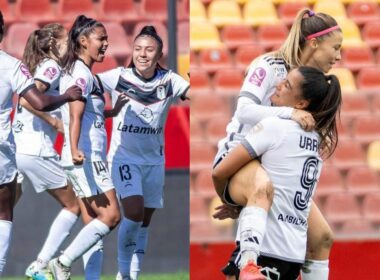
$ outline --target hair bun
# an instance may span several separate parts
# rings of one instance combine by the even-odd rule
[[[143,27],[140,32],[141,36],[143,34],[157,34],[155,27],[151,25],[147,25]]]

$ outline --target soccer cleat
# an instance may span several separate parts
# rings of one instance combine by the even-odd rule
[[[239,279],[242,280],[264,280],[268,279],[260,272],[260,267],[256,265],[253,261],[248,261],[248,263],[241,269]]]
[[[69,267],[66,267],[59,262],[58,258],[55,258],[50,261],[48,266],[55,280],[69,280],[71,279],[70,276],[71,275]]]
[[[25,277],[26,275],[28,279],[33,280],[53,280],[53,278],[51,274],[47,268],[41,269],[40,269],[38,264],[37,261],[33,261],[28,267],[25,272]]]
[[[122,276],[120,272],[118,272],[116,276],[116,280],[132,280],[132,279],[128,277],[124,278]]]

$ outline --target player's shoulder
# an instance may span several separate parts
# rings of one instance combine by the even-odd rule
[[[21,63],[22,62],[18,59],[5,52],[1,50],[0,51],[0,66],[2,69],[7,68],[11,68],[18,67]]]

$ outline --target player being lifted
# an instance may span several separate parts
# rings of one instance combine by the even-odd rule
[[[322,167],[322,159],[331,155],[335,149],[338,140],[336,120],[342,102],[339,80],[333,75],[325,76],[322,71],[309,67],[299,67],[290,71],[286,79],[279,84],[270,99],[273,106],[285,106],[305,110],[311,113],[316,122],[315,129],[309,132],[304,131],[295,121],[273,117],[262,120],[246,134],[245,138],[228,153],[216,166],[213,171],[213,180],[218,194],[226,204],[244,206],[240,216],[239,227],[241,258],[236,261],[241,263],[240,280],[263,280],[267,279],[259,270],[256,264],[269,268],[276,268],[281,280],[294,280],[298,278],[306,254],[307,221],[311,206],[311,202]],[[248,180],[253,176],[263,178],[262,169],[257,169],[256,175],[249,176],[253,165],[257,166],[259,162],[251,160],[261,157],[261,166],[268,175],[272,184],[268,183],[266,188],[258,188]]]
[[[147,244],[149,224],[155,208],[163,208],[163,193],[165,169],[164,146],[164,128],[170,106],[179,98],[184,99],[189,86],[188,82],[178,75],[169,70],[163,69],[158,62],[162,55],[163,43],[153,26],[145,26],[135,38],[133,45],[132,61],[127,68],[121,67],[102,73],[98,75],[105,89],[112,93],[113,102],[118,94],[115,90],[126,93],[130,99],[129,105],[125,106],[113,122],[112,136],[108,158],[112,179],[120,199],[124,214],[118,232],[118,257],[119,273],[116,279],[137,279]]]
[[[250,129],[261,120],[270,116],[276,116],[286,119],[292,119],[298,122],[304,129],[309,130],[314,127],[315,122],[311,114],[305,111],[284,106],[278,107],[270,107],[270,98],[274,91],[277,84],[284,79],[290,69],[303,65],[317,68],[326,73],[331,69],[332,65],[342,58],[340,52],[342,41],[342,33],[336,21],[329,15],[322,13],[315,13],[309,9],[302,9],[298,14],[287,38],[281,48],[277,51],[263,55],[254,60],[249,67],[239,96],[235,113],[227,128],[227,136],[218,143],[218,152],[214,162],[220,161],[234,146],[240,143]],[[328,259],[333,240],[333,233],[313,201],[308,221],[309,226],[308,233],[308,248],[306,257],[307,265],[302,276],[304,280],[321,279],[328,279]],[[258,189],[265,189],[270,183],[268,178],[259,164],[251,164],[245,168],[251,169],[251,174],[258,172],[263,176],[256,176],[256,179],[247,177],[246,180],[258,180],[254,183]],[[234,262],[235,257],[240,248],[237,248],[227,266],[223,269],[223,273],[228,276],[238,277],[239,271]]]

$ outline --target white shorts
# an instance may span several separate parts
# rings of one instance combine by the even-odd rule
[[[19,171],[22,175],[18,181],[20,183],[22,183],[22,188],[34,187],[35,191],[38,193],[51,189],[55,189],[65,187],[67,184],[67,179],[58,157],[42,157],[22,154],[16,153],[16,158],[17,166]]]
[[[6,141],[7,142],[4,142],[0,143],[0,185],[6,184],[12,182],[14,179],[17,173],[16,161],[15,156],[15,149],[14,145]]]
[[[91,197],[108,191],[114,189],[114,187],[111,179],[109,173],[106,163],[102,161],[84,161],[83,165],[78,166],[64,167],[65,172],[72,185],[77,197],[83,198],[84,197]]]
[[[121,199],[135,195],[143,196],[144,200],[144,207],[149,208],[163,208],[163,193],[165,173],[165,165],[141,165],[112,162],[110,162],[111,170],[111,176],[119,197]]]

